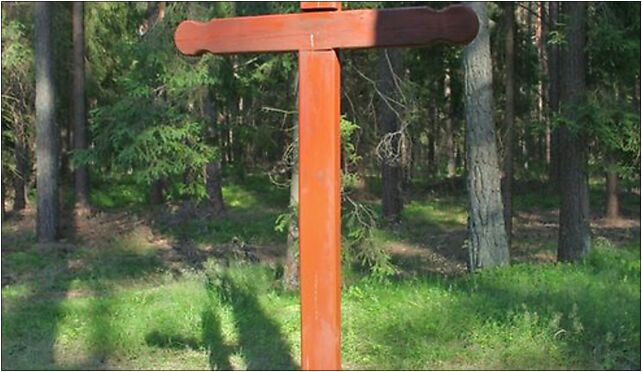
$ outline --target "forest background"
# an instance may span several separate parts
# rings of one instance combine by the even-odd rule
[[[3,368],[59,368],[152,367],[281,368],[297,367],[297,200],[297,59],[294,53],[185,58],[177,52],[172,37],[179,21],[300,11],[296,2],[146,2],[36,3],[2,2],[2,345]],[[341,51],[342,75],[341,113],[344,296],[346,300],[345,360],[353,368],[525,368],[639,368],[640,364],[640,4],[613,2],[510,2],[471,4],[483,25],[474,47]],[[344,9],[427,5],[419,2],[348,2]],[[395,310],[404,314],[395,322],[367,324],[372,314],[390,318]],[[178,320],[158,313],[163,306],[174,307]],[[391,339],[395,329],[410,330],[400,343]],[[122,318],[116,309],[134,309],[136,319]],[[408,301],[430,316],[416,320]],[[263,338],[281,340],[269,346],[257,346]],[[387,303],[385,308],[369,308],[371,301]],[[448,2],[427,4],[439,10]]]

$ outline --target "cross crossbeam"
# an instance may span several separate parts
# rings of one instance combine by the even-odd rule
[[[478,21],[474,12],[468,8],[457,5],[438,11],[423,7],[379,10],[363,10],[341,11],[341,2],[308,1],[300,3],[303,13],[217,19],[204,23],[186,20],[180,24],[174,35],[176,46],[185,55],[199,55],[206,52],[219,54],[299,51],[299,229],[301,308],[301,367],[307,370],[340,370],[341,289],[340,260],[341,227],[340,216],[340,67],[337,49],[421,46],[442,42],[461,46],[473,40],[478,31]]]
[[[466,44],[475,37],[478,27],[477,18],[473,11],[463,6],[451,6],[439,12],[425,7],[374,10],[326,11],[217,19],[204,23],[193,21],[185,21],[180,24],[175,34],[175,42],[180,51],[187,55],[196,55],[206,52],[219,54],[263,52],[283,52],[305,50],[351,49],[383,47],[398,47],[423,46],[439,42],[458,45]]]

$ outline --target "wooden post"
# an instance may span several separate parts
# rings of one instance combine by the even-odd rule
[[[300,179],[299,190],[300,205],[299,210],[300,258],[302,368],[306,370],[340,370],[340,249],[341,237],[340,208],[340,68],[337,53],[333,50],[320,51],[300,51],[299,56],[300,79],[299,84],[299,175]]]

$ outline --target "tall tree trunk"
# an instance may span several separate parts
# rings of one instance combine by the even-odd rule
[[[1,210],[1,214],[2,220],[4,220],[6,213],[5,203],[6,199],[6,191],[4,177],[1,181],[0,188]]]
[[[157,22],[162,21],[165,15],[165,1],[148,1],[147,6],[146,15],[142,25],[140,27],[139,32],[141,36],[147,33]],[[150,185],[150,201],[152,205],[158,205],[164,203],[164,190],[167,186],[164,179],[155,179]]]
[[[206,185],[208,196],[208,200],[214,211],[214,215],[219,217],[224,215],[226,210],[222,193],[222,179],[220,161],[221,160],[217,159],[208,163],[206,167]]]
[[[560,63],[560,47],[556,44],[550,43],[548,55],[549,97],[548,105],[549,111],[549,120],[559,113],[560,87],[561,72]],[[559,179],[559,130],[556,128],[551,131],[549,174],[548,179],[551,191],[557,192]],[[553,1],[548,3],[549,7],[549,30],[558,31],[557,25],[559,10],[559,2]]]
[[[560,160],[560,183],[561,199],[558,256],[559,261],[575,261],[587,254],[590,248],[590,223],[587,166],[586,142],[582,132],[579,111],[579,107],[582,102],[582,95],[586,90],[586,83],[585,79],[586,67],[585,47],[586,43],[586,2],[569,2],[563,4],[563,13],[568,21],[565,30],[565,38],[566,42],[562,52],[561,101],[566,119],[575,124],[580,130],[572,130],[565,126],[560,127]]]
[[[446,134],[445,143],[445,150],[447,158],[447,178],[453,178],[456,174],[456,153],[454,141],[453,111],[451,77],[451,72],[447,67],[444,76],[444,91],[445,105],[444,109],[445,113],[445,120],[444,125]]]
[[[150,185],[150,203],[153,205],[159,205],[163,203],[164,201],[164,182],[161,180],[154,180]]]
[[[498,163],[494,117],[492,82],[492,63],[490,53],[490,40],[486,3],[472,2],[467,5],[477,13],[480,26],[476,39],[464,49],[465,91],[465,106],[467,126],[466,134],[469,207],[468,225],[469,229],[469,264],[471,270],[509,264],[509,252],[503,216],[503,207],[500,188],[500,171]]]
[[[287,243],[286,260],[282,282],[284,288],[292,290],[299,288],[299,241],[298,218],[299,196],[299,143],[298,139],[299,133],[299,117],[297,112],[293,118],[293,126],[292,130],[293,136],[292,144],[293,148],[293,156],[291,168],[289,207],[290,219],[288,227]],[[299,97],[298,92],[298,72],[294,82],[295,102],[298,102]]]
[[[430,118],[428,128],[428,141],[427,158],[428,164],[427,168],[429,177],[433,179],[437,172],[436,156],[435,155],[436,151],[435,150],[437,141],[436,137],[438,133],[438,124],[439,116],[438,105],[436,100],[432,100],[431,105],[430,112],[432,117]]]
[[[208,201],[214,212],[215,216],[220,217],[225,215],[226,210],[222,192],[221,154],[219,150],[219,157],[206,165],[205,180],[208,197]],[[203,110],[209,120],[209,125],[208,136],[213,145],[217,143],[217,135],[219,132],[218,124],[219,113],[214,104],[214,98],[212,94],[208,92],[202,100],[202,104]]]
[[[390,145],[383,155],[381,170],[382,174],[382,208],[383,218],[390,223],[399,221],[403,207],[402,194],[402,185],[403,177],[401,157],[402,157],[400,143],[401,135],[400,131],[401,125],[395,110],[399,110],[396,102],[400,93],[395,81],[395,75],[401,71],[402,61],[400,50],[384,49],[379,51],[378,64],[378,91],[392,99],[379,97],[378,106],[379,121],[384,136],[389,136]]]
[[[86,118],[85,75],[85,67],[84,60],[85,56],[84,23],[84,4],[81,2],[74,2],[72,12],[73,34],[73,127],[74,151],[79,151],[86,150],[88,145]],[[85,165],[75,166],[75,199],[76,203],[75,208],[77,212],[85,212],[89,207],[89,179],[88,170]]]
[[[148,1],[147,6],[145,18],[142,25],[139,28],[139,33],[141,36],[147,33],[154,25],[158,21],[163,19],[165,15],[165,1],[157,1],[159,2],[152,1]]]
[[[548,36],[548,29],[547,18],[544,1],[537,1],[537,21],[536,38],[540,71],[538,82],[538,118],[539,124],[545,126],[545,133],[543,147],[545,164],[550,164],[550,152],[551,132],[549,122],[545,120],[547,107],[548,95],[547,82],[546,78],[548,75],[548,55],[546,45],[546,39]]]
[[[28,153],[26,141],[26,135],[25,131],[26,123],[22,120],[16,120],[15,131],[15,147],[14,151],[15,159],[15,176],[13,179],[14,193],[15,191],[14,198],[13,211],[22,211],[26,206],[26,191],[25,189],[28,173],[27,161]]]
[[[55,121],[55,98],[53,78],[52,29],[52,4],[47,2],[36,2],[35,7],[35,58],[36,92],[35,106],[36,110],[36,129],[37,205],[37,215],[36,234],[39,242],[50,242],[57,239],[59,227],[59,197],[58,193],[59,171],[59,131]]]
[[[504,213],[504,220],[506,231],[508,246],[511,247],[512,233],[512,190],[513,168],[513,138],[515,117],[514,110],[514,81],[514,2],[507,2],[504,9],[505,15],[506,32],[505,41],[505,85],[506,89],[505,110],[505,129],[504,148],[503,169],[501,182],[502,190]]]
[[[640,72],[638,71],[635,78],[635,84],[633,102],[635,110],[639,113],[640,111],[640,88],[641,90],[640,83]]]
[[[606,187],[606,210],[605,217],[608,219],[618,219],[620,216],[619,200],[618,185],[618,176],[616,166],[616,162],[613,156],[608,156],[607,161],[607,168],[605,173]]]

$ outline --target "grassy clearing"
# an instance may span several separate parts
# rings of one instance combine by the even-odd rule
[[[298,294],[283,292],[276,283],[278,268],[263,264],[232,262],[229,266],[206,250],[202,261],[174,261],[169,254],[175,248],[157,242],[162,235],[216,246],[236,239],[258,246],[283,243],[284,237],[273,230],[274,219],[287,204],[287,192],[248,182],[249,186],[229,186],[224,191],[230,207],[226,220],[189,220],[160,229],[151,238],[149,229],[133,229],[127,234],[84,244],[36,245],[30,229],[19,230],[17,222],[3,223],[2,369],[295,369],[299,367],[300,335]],[[640,369],[640,238],[616,244],[596,236],[593,253],[579,264],[545,264],[519,263],[510,267],[465,275],[440,275],[426,269],[382,283],[352,272],[343,292],[343,354],[344,369]],[[411,200],[398,227],[378,230],[378,244],[406,247],[411,254],[394,256],[402,270],[437,264],[423,261],[422,251],[457,261],[456,255],[446,257],[465,237],[465,204],[456,196]],[[518,223],[517,243],[524,251],[554,251],[554,237],[543,234],[542,228]],[[527,196],[525,204],[537,202],[537,197]]]
[[[638,369],[640,365],[640,259],[639,242],[618,248],[601,244],[584,263],[575,265],[519,265],[457,278],[429,277],[380,284],[365,278],[344,289],[343,355],[346,368],[371,369],[568,369]],[[101,368],[154,369],[262,369],[296,369],[299,365],[299,309],[297,296],[274,288],[274,270],[258,265],[236,265],[224,268],[211,259],[202,271],[188,271],[177,278],[159,272],[156,277],[132,278],[135,267],[148,262],[146,256],[112,252],[111,256],[120,268],[118,277],[106,271],[90,276],[40,273],[52,280],[41,288],[33,287],[41,278],[22,284],[8,285],[3,291],[2,355],[4,369],[97,369]],[[12,260],[21,256],[14,252],[7,257]]]

